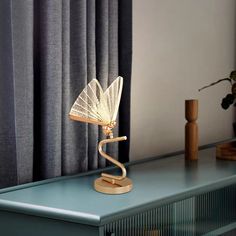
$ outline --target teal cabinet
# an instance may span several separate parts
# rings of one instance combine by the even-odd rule
[[[167,236],[172,235],[189,236],[204,235],[217,230],[222,233],[233,228],[236,221],[236,206],[235,202],[236,192],[236,162],[230,161],[220,161],[215,159],[215,148],[209,148],[199,152],[199,162],[185,162],[183,154],[176,155],[166,158],[154,158],[141,162],[128,165],[127,171],[134,184],[134,188],[131,192],[121,195],[107,195],[96,192],[93,188],[93,182],[100,174],[100,170],[75,176],[58,178],[0,190],[0,235],[7,236],[45,236],[72,236],[76,235],[103,236],[154,236],[158,235]],[[109,168],[105,171],[116,173],[117,169]],[[211,221],[207,220],[211,215]]]

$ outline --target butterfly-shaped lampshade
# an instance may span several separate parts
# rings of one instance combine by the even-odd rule
[[[69,114],[71,119],[96,124],[103,126],[107,126],[113,128],[116,123],[115,123],[117,116],[121,97],[123,85],[123,77],[118,77],[104,92],[98,80],[94,79],[85,87],[76,100],[73,105],[71,109]]]

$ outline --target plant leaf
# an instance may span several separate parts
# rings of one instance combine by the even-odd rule
[[[235,82],[236,80],[236,71],[232,71],[230,74],[230,79],[234,80]]]

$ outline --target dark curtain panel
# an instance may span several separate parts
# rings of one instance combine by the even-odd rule
[[[115,135],[129,135],[130,109],[130,80],[131,76],[132,28],[131,0],[23,0],[0,0],[0,7],[0,187],[4,187],[28,182],[36,180],[77,173],[106,166],[105,160],[97,155],[97,141],[103,137],[99,127],[69,120],[68,114],[73,102],[88,82],[95,78],[99,80],[104,89],[119,75],[124,77],[124,86],[120,110],[118,126],[115,131]],[[120,144],[118,156],[118,144],[114,144],[107,147],[107,152],[119,158],[122,162],[127,161],[129,156],[129,142]]]
[[[130,126],[130,107],[131,101],[130,103],[131,83],[131,73],[132,51],[132,0],[120,0],[119,3],[119,15],[118,19],[119,19],[118,27],[119,49],[118,48],[119,54],[119,75],[125,78],[123,89],[123,96],[121,97],[121,101],[119,115],[121,122],[119,128],[119,135],[126,135],[129,139],[125,142],[119,142],[119,160],[122,162],[129,162]]]

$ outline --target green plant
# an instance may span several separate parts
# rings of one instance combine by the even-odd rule
[[[236,98],[236,71],[232,71],[229,76],[229,78],[227,78],[221,79],[208,85],[201,88],[198,90],[200,91],[206,88],[210,87],[223,81],[227,81],[230,82],[231,88],[231,93],[227,94],[222,100],[221,104],[222,108],[226,110],[227,108],[228,110],[229,106],[233,104]],[[236,103],[233,105],[236,106]]]

